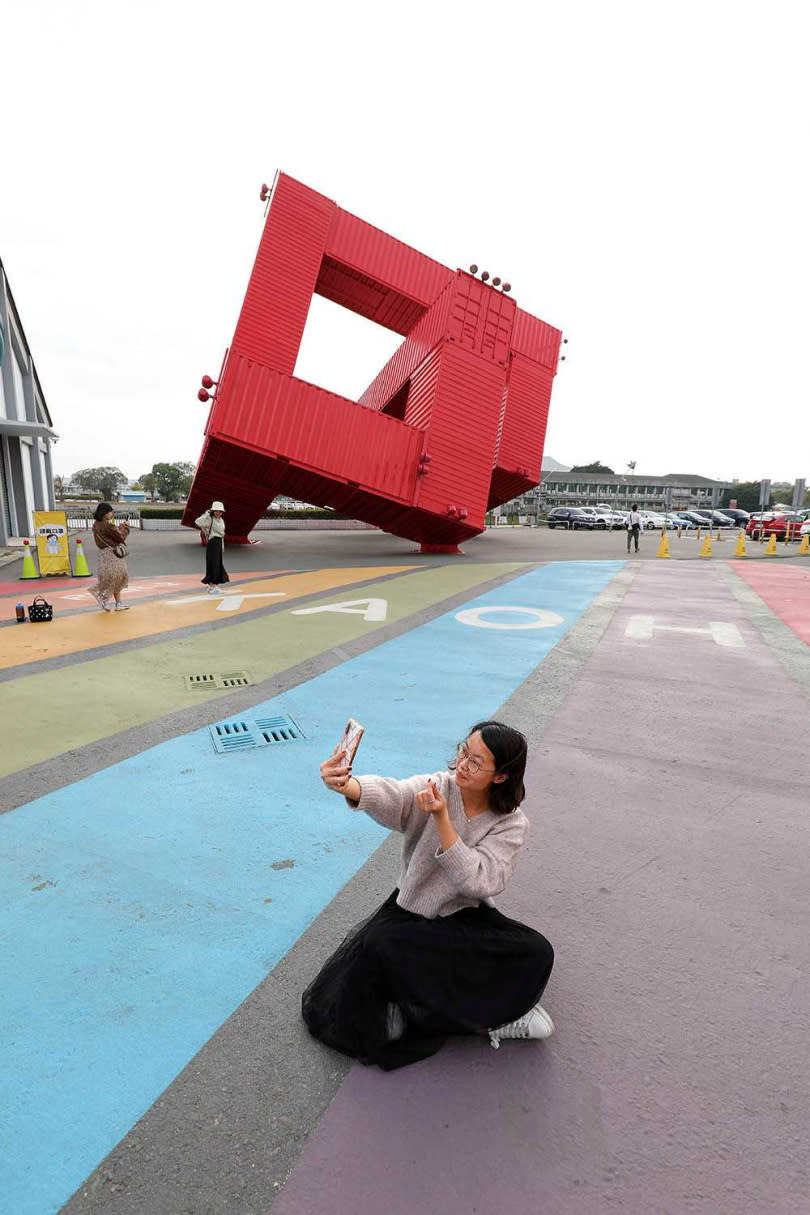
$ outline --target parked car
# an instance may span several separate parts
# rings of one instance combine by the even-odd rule
[[[735,527],[736,525],[735,521],[722,511],[718,510],[711,511],[711,520],[714,525],[720,527]]]
[[[695,530],[698,525],[691,520],[674,512],[670,512],[666,516],[668,527],[677,529],[681,528],[685,530]]]
[[[744,510],[736,508],[717,508],[724,514],[732,518],[738,527],[744,527],[747,523],[750,517],[750,513]]]
[[[579,508],[584,512],[594,518],[596,528],[604,530],[623,526],[623,520],[618,517],[611,509],[607,508],[593,507],[587,506]]]
[[[808,518],[802,523],[801,523],[799,531],[800,537],[810,534],[810,518]]]
[[[663,529],[666,523],[666,517],[656,512],[644,511],[639,512],[642,518],[644,530],[657,529]]]
[[[798,539],[802,522],[802,516],[796,511],[770,511],[752,514],[746,526],[746,533],[754,539],[758,539],[762,536],[774,536],[784,539],[789,525],[792,538]]]
[[[694,511],[689,511],[683,512],[687,518],[691,520],[697,527],[704,528],[710,527],[712,522],[710,516],[702,512]]]
[[[547,515],[547,525],[552,530],[558,526],[571,529],[586,528],[592,530],[595,526],[595,520],[593,516],[587,514],[582,508],[562,507],[556,507]]]

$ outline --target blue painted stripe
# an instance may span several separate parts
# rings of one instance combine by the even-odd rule
[[[462,625],[453,611],[260,705],[252,713],[291,713],[307,733],[307,740],[226,756],[215,754],[207,728],[172,740],[3,816],[0,822],[3,903],[3,1034],[0,1046],[0,1071],[10,1092],[0,1135],[0,1157],[8,1162],[2,1189],[6,1208],[22,1215],[56,1211],[374,851],[385,834],[322,787],[317,766],[333,746],[345,716],[353,713],[368,727],[357,768],[400,775],[441,766],[473,720],[490,715],[534,669],[624,563],[549,564],[471,601],[465,607],[519,606],[552,610],[564,618],[556,627],[505,631]],[[511,625],[528,617],[493,613],[486,618]]]

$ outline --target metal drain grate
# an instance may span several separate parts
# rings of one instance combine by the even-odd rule
[[[250,686],[252,681],[247,672],[240,671],[221,674],[215,673],[196,673],[185,676],[186,687],[190,690],[203,689],[211,689],[222,690]]]
[[[214,674],[207,673],[205,674],[194,674],[185,676],[185,681],[187,688],[193,690],[201,688],[215,688],[217,685],[217,676]]]
[[[288,715],[279,715],[253,718],[242,716],[210,725],[209,728],[215,749],[219,753],[227,753],[304,739],[305,735],[296,721]]]
[[[304,737],[303,733],[293,719],[287,715],[270,717],[256,718],[255,723],[265,742],[272,745],[278,743],[298,740]]]
[[[251,723],[240,720],[232,720],[214,724],[209,727],[217,752],[226,753],[239,750],[252,749],[257,745]]]

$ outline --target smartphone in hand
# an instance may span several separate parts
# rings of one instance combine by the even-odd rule
[[[365,728],[353,718],[349,718],[344,729],[343,736],[338,747],[338,754],[345,753],[345,761],[347,766],[351,768]]]

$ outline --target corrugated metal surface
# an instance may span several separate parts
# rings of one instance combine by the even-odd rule
[[[507,502],[515,497],[532,489],[537,482],[515,474],[496,469],[493,473],[488,500],[489,509]]]
[[[415,484],[417,463],[422,444],[421,434],[405,424],[299,380],[284,376],[255,362],[232,354],[227,392],[221,392],[210,433],[317,470],[328,477],[339,477],[389,497],[409,501]]]
[[[443,352],[446,344],[442,344],[428,356],[410,378],[410,384],[404,419],[411,426],[427,431],[430,425]]]
[[[518,308],[515,318],[511,344],[512,350],[531,358],[556,372],[560,343],[563,334],[558,330]]]
[[[456,277],[448,324],[448,336],[465,349],[505,364],[510,348],[510,342],[516,306],[513,299],[463,272],[459,272]]]
[[[445,335],[453,286],[451,282],[430,308],[421,318],[408,336],[360,398],[360,404],[373,409],[382,409]]]
[[[500,417],[506,372],[498,365],[448,343],[439,348],[439,373],[430,413],[429,433],[426,437],[427,451],[431,458],[428,475],[419,479],[416,503],[422,508],[444,515],[451,504],[468,510],[467,522],[477,527],[483,523],[492,471],[492,458]]]
[[[553,374],[550,369],[514,353],[511,358],[502,431],[495,461],[496,467],[509,471],[525,469],[532,485],[538,483],[550,402]]]
[[[318,277],[331,219],[336,209],[334,203],[283,174],[278,178],[232,345],[233,352],[254,358],[280,371],[293,372],[312,296]]]
[[[551,386],[559,352],[560,332],[516,308],[513,300],[461,271],[452,271],[339,208],[330,200],[282,173],[278,178],[229,357],[220,379],[184,521],[190,523],[215,496],[227,500],[229,535],[246,535],[275,494],[284,493],[327,506],[411,539],[442,544],[457,543],[482,529],[486,504],[504,501],[538,480]],[[363,395],[360,405],[292,377],[313,291],[407,337]],[[428,453],[427,475],[419,475],[420,455]]]
[[[350,310],[395,332],[406,334],[411,330],[425,310],[423,304],[381,285],[372,278],[355,270],[341,265],[332,258],[325,256],[316,285],[317,293]]]
[[[453,277],[453,271],[382,231],[341,209],[337,209],[331,224],[327,240],[327,255],[338,263],[356,270],[397,293],[427,307],[436,299],[440,292]]]

